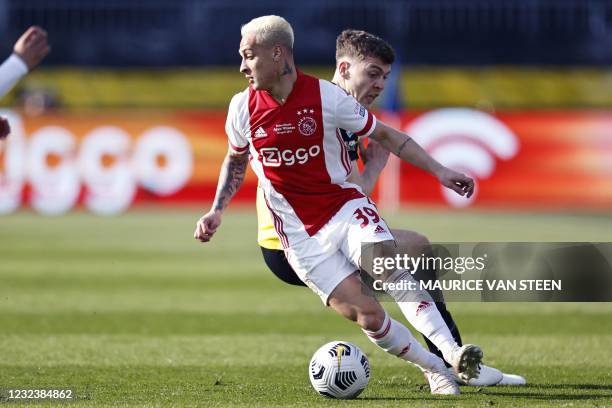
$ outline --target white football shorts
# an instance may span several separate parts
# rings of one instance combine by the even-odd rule
[[[374,203],[368,197],[348,201],[316,234],[285,250],[288,261],[301,280],[320,296],[323,302],[327,305],[329,296],[339,283],[359,269],[362,243],[371,243],[394,240],[389,228],[378,212]]]

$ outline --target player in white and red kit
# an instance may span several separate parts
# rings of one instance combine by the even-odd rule
[[[394,250],[395,243],[387,225],[380,217],[373,202],[365,197],[358,186],[347,182],[351,167],[343,140],[337,133],[338,127],[364,137],[370,136],[403,159],[435,175],[441,183],[462,195],[470,196],[473,192],[473,180],[439,164],[406,135],[381,123],[364,107],[334,84],[305,75],[296,70],[293,60],[293,32],[285,20],[274,15],[255,19],[243,27],[240,51],[242,58],[241,70],[250,82],[249,88],[235,96],[230,105],[226,127],[230,148],[222,168],[213,208],[198,221],[194,237],[204,242],[210,240],[221,222],[222,212],[242,182],[248,159],[257,175],[289,262],[300,278],[334,310],[359,324],[369,338],[387,352],[414,363],[435,378],[431,384],[433,393],[459,394],[458,388],[448,373],[441,359],[425,350],[414,338],[406,327],[389,317],[380,304],[363,290],[363,285],[356,271],[361,265],[361,243],[380,243],[384,250]],[[469,378],[477,375],[482,353],[476,345],[458,347],[436,308],[421,306],[432,302],[430,296],[424,292],[406,306],[414,308],[411,313],[404,313],[410,322],[442,351],[445,358],[462,377]],[[387,278],[392,280],[399,275],[406,278],[403,270]]]
[[[384,91],[386,79],[391,74],[391,67],[395,59],[395,53],[390,44],[373,34],[360,30],[346,29],[338,37],[336,43],[336,69],[332,82],[353,96],[367,108]],[[258,240],[266,265],[281,280],[292,285],[306,286],[287,261],[286,256],[275,228],[273,220],[266,205],[261,188],[258,188],[257,195]],[[348,180],[360,186],[365,195],[369,195],[386,163],[390,152],[381,147],[378,143],[370,141],[366,149],[358,149],[359,145],[358,137],[352,133],[339,129],[349,155],[353,168]],[[414,231],[392,229],[391,232],[402,252],[416,256],[427,253],[431,255],[431,244],[425,236]],[[459,380],[461,384],[474,386],[507,385],[518,385],[526,383],[523,377],[504,373],[493,367],[481,365],[479,376],[471,379],[467,383]],[[441,291],[428,291],[436,301],[436,306],[457,344],[462,345],[461,333],[451,314],[446,307]],[[436,270],[421,268],[413,276],[418,280],[430,280],[436,277]],[[429,351],[443,358],[442,353],[424,335]],[[364,164],[363,172],[359,170],[355,162],[361,157]]]

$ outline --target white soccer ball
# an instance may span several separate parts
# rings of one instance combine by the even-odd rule
[[[315,352],[310,362],[309,369],[309,377],[312,385],[319,394],[330,398],[349,399],[357,397],[367,386],[370,376],[369,362],[367,356],[354,344],[344,341],[334,341],[324,345]]]

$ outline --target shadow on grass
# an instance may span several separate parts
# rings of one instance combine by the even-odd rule
[[[608,390],[612,391],[612,384],[542,384],[537,386],[538,388],[551,389],[576,389],[581,390],[585,389],[592,390]]]
[[[477,390],[476,394],[481,394],[490,397],[510,397],[553,400],[583,400],[608,399],[612,398],[612,393],[580,393],[580,391],[590,390],[595,391],[599,390],[612,391],[612,385],[598,384],[530,384],[525,386],[506,386],[483,388]],[[552,393],[547,390],[564,390],[568,393]]]
[[[371,401],[457,401],[457,396],[443,396],[441,395],[437,396],[433,396],[428,393],[422,396],[404,397],[386,397],[382,396],[378,397],[377,396],[361,397],[357,398],[357,400]]]
[[[462,387],[462,395],[471,399],[508,398],[520,398],[538,400],[578,401],[593,400],[612,399],[612,393],[581,393],[581,391],[612,391],[612,384],[532,384],[524,386],[511,386],[483,387],[479,388],[467,387]],[[425,401],[457,401],[457,397],[453,396],[432,396],[424,386],[414,386],[406,390],[410,392],[422,392],[422,395],[415,395],[395,397],[376,396],[360,397],[359,400],[372,401]],[[562,391],[566,391],[565,393],[557,392],[553,390]]]

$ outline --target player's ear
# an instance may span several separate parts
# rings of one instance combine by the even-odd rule
[[[351,65],[348,61],[344,60],[343,60],[338,63],[338,70],[343,79],[349,79],[350,75],[349,73],[349,69]]]
[[[282,51],[281,46],[277,45],[273,47],[273,61],[275,62],[279,62],[280,60],[282,55]]]

